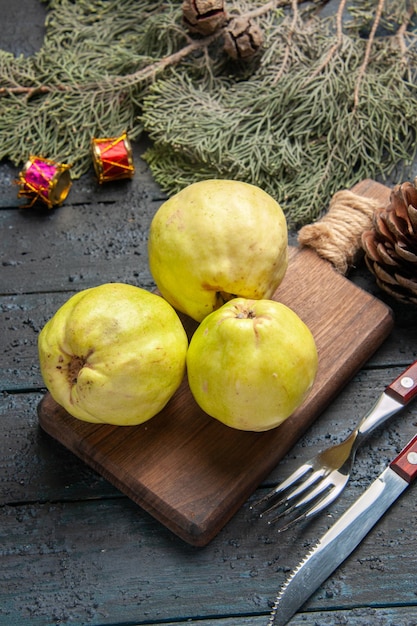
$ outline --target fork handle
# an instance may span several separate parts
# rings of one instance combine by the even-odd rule
[[[376,428],[380,426],[390,417],[398,412],[412,400],[417,394],[417,361],[416,361],[408,367],[386,388],[370,411],[366,414],[360,423],[356,431],[356,439],[354,444],[356,450],[364,441]]]

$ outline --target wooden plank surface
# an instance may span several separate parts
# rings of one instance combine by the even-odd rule
[[[315,338],[319,354],[319,367],[316,381],[306,402],[281,426],[265,433],[249,433],[228,428],[204,414],[195,403],[186,381],[159,415],[142,425],[130,428],[88,424],[72,418],[48,394],[39,405],[39,420],[43,429],[63,444],[184,540],[195,545],[205,545],[213,538],[284,455],[383,341],[392,329],[393,321],[389,308],[342,276],[327,262],[310,249],[290,247],[290,260],[288,270],[283,282],[273,297],[289,306],[307,323]],[[387,194],[387,189],[367,180],[366,193]]]
[[[379,349],[373,367],[363,370],[352,380],[279,465],[265,484],[240,510],[212,542],[203,549],[190,546],[179,540],[128,499],[115,494],[81,461],[36,428],[35,396],[28,404],[30,394],[15,394],[3,405],[0,417],[0,469],[1,479],[0,535],[2,566],[0,570],[0,626],[70,624],[141,624],[190,623],[191,617],[202,626],[266,624],[269,606],[279,586],[312,544],[365,488],[416,430],[416,405],[408,407],[359,451],[353,477],[343,496],[324,514],[309,524],[278,535],[250,511],[249,506],[273,481],[283,478],[304,459],[343,436],[369,407],[383,386],[400,372],[400,365],[390,368],[383,364],[396,358],[395,344],[389,336],[384,346],[385,361],[381,361]],[[414,560],[406,556],[412,553],[416,536],[415,525],[416,501],[410,490],[390,511],[348,562],[331,577],[292,621],[291,626],[316,621],[321,626],[348,623],[357,626],[415,626],[411,620],[414,615],[415,591]],[[415,341],[402,356],[407,361],[412,360],[417,346]],[[376,609],[382,595],[393,600]]]

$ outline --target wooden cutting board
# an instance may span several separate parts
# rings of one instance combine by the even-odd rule
[[[276,429],[263,433],[242,432],[226,427],[202,412],[196,404],[185,381],[162,412],[151,420],[139,426],[123,427],[90,424],[72,418],[47,393],[37,408],[41,427],[185,541],[196,546],[206,545],[221,529],[354,374],[359,370],[390,332],[393,324],[392,314],[388,307],[335,271],[332,265],[318,256],[314,250],[291,247],[288,272],[273,298],[291,307],[309,326],[315,338],[319,354],[319,369],[314,386],[306,402],[286,421]],[[355,187],[354,192],[379,199],[384,205],[388,201],[389,189],[368,179]],[[190,334],[195,326],[187,319],[185,324]]]

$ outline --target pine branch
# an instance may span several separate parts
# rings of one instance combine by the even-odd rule
[[[99,90],[108,91],[114,91],[131,87],[141,83],[153,81],[168,68],[178,65],[185,59],[198,52],[207,53],[212,44],[223,36],[221,29],[218,33],[199,39],[191,39],[187,37],[189,43],[180,49],[160,59],[154,61],[148,65],[130,74],[108,78],[100,81],[81,83],[62,83],[51,85],[29,86],[18,85],[10,87],[0,87],[0,97],[5,97],[9,95],[24,95],[29,99],[35,96],[57,92],[64,92],[95,91]],[[293,30],[298,19],[297,5],[302,3],[306,0],[271,0],[265,4],[240,14],[249,19],[256,19],[280,7],[292,5],[294,15]],[[291,33],[288,43],[289,48],[291,44]],[[323,0],[324,4],[329,0]]]
[[[0,51],[0,157],[19,163],[25,160],[28,151],[73,164],[71,172],[74,179],[91,168],[90,142],[93,136],[113,136],[127,129],[133,140],[145,129],[154,144],[145,157],[157,182],[169,194],[194,181],[211,177],[232,177],[259,185],[282,203],[291,225],[300,225],[317,217],[336,190],[353,185],[365,177],[381,177],[415,158],[417,142],[416,36],[413,30],[411,7],[408,19],[404,12],[405,0],[391,0],[385,5],[379,0],[340,0],[335,17],[322,19],[317,10],[329,1],[277,0],[265,3],[231,0],[230,15],[242,14],[257,22],[265,34],[263,51],[251,62],[232,62],[223,52],[222,30],[209,37],[191,37],[182,26],[180,2],[167,0],[162,5],[154,0],[124,0],[122,13],[118,0],[50,0],[51,11],[43,49],[32,58],[16,58]],[[378,23],[389,32],[382,37],[375,36]],[[352,6],[356,13],[351,24],[344,18]],[[370,24],[370,17],[379,6],[380,12]],[[357,91],[357,106],[352,99]],[[368,30],[368,42],[362,35]]]
[[[306,85],[310,82],[322,72],[337,52],[338,52],[342,45],[343,39],[343,25],[342,21],[343,13],[345,9],[347,0],[341,0],[338,9],[336,16],[337,34],[337,39],[334,45],[331,46],[322,62],[314,71],[307,81]]]
[[[25,95],[28,99],[37,95],[57,92],[87,91],[108,90],[113,91],[134,86],[139,83],[152,81],[168,68],[179,64],[186,58],[199,51],[207,52],[210,46],[223,35],[221,31],[201,39],[190,40],[187,45],[173,53],[153,62],[131,74],[127,75],[109,78],[98,82],[88,82],[84,84],[79,83],[33,86],[0,87],[0,96],[17,95]],[[246,18],[253,19],[261,16],[280,6],[285,6],[289,3],[295,4],[304,0],[272,0],[264,5],[242,14]]]
[[[196,51],[207,48],[220,34],[214,36],[208,37],[203,40],[196,40],[174,53],[154,62],[147,66],[129,75],[109,78],[99,82],[90,82],[83,84],[78,83],[72,84],[45,85],[34,87],[26,87],[20,86],[0,88],[0,96],[15,95],[24,95],[28,98],[41,94],[60,92],[109,90],[113,91],[132,86],[145,81],[154,80],[158,74],[170,67],[179,63],[184,59]]]
[[[196,88],[179,74],[157,82],[145,100],[143,122],[155,145],[145,156],[156,178],[167,193],[173,193],[192,180],[208,177],[235,177],[258,185],[272,193],[285,206],[290,224],[300,225],[318,216],[325,207],[332,194],[342,187],[350,187],[364,178],[383,176],[402,160],[409,162],[416,150],[416,93],[398,78],[399,55],[386,55],[378,42],[381,53],[370,56],[363,76],[361,107],[356,110],[351,109],[356,79],[365,57],[366,40],[343,35],[338,53],[327,59],[329,37],[321,22],[311,20],[295,31],[292,42],[293,65],[282,73],[272,71],[285,56],[285,50],[276,46],[277,38],[274,30],[266,44],[267,54],[249,81],[237,83],[219,77],[210,83],[210,96],[206,91],[204,74],[195,74]],[[322,71],[311,80],[311,76],[317,65],[317,59],[321,59]],[[175,106],[177,115],[169,117],[169,112]],[[341,8],[337,16],[341,33]]]
[[[407,12],[405,17],[400,27],[397,32],[397,36],[398,44],[402,54],[402,62],[404,66],[407,64],[407,47],[405,41],[405,34],[413,16],[416,12],[416,8],[410,7]]]
[[[279,72],[277,74],[274,79],[273,84],[276,84],[280,79],[287,69],[288,64],[292,46],[293,38],[299,18],[298,5],[297,0],[292,0],[292,8],[293,16],[291,24],[288,32],[286,45],[284,55]]]
[[[359,95],[361,83],[365,74],[369,62],[371,51],[375,38],[376,31],[380,23],[383,9],[384,8],[385,0],[378,0],[375,18],[372,27],[367,43],[363,62],[359,70],[354,92],[353,100],[354,102],[353,110],[355,111],[359,104]]]

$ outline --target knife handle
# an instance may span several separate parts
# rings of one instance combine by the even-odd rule
[[[417,394],[417,360],[402,372],[385,390],[386,393],[404,405],[408,404]]]
[[[390,467],[407,482],[410,483],[417,478],[417,435],[415,435],[412,440],[408,443],[394,460],[390,463]]]

